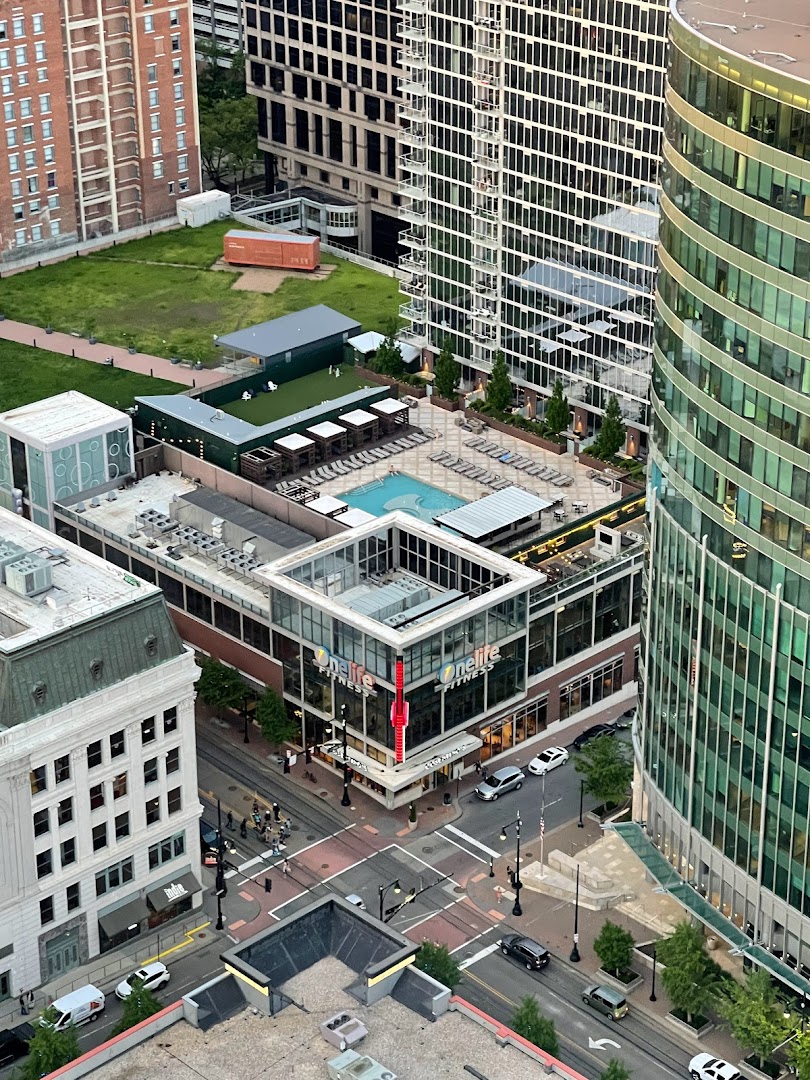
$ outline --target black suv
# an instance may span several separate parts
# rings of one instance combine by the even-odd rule
[[[573,742],[575,749],[580,750],[590,742],[596,739],[609,736],[615,736],[617,728],[613,725],[605,724],[597,724],[587,729],[575,738]]]
[[[540,970],[549,964],[550,955],[547,949],[532,939],[515,934],[510,934],[501,939],[500,944],[501,952],[505,955],[516,959],[530,970]]]
[[[0,1067],[3,1067],[27,1055],[29,1050],[28,1043],[34,1037],[35,1031],[32,1025],[28,1023],[22,1023],[16,1027],[0,1031]]]

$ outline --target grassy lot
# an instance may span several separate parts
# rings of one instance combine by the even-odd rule
[[[341,377],[330,376],[325,369],[280,385],[279,390],[271,393],[260,393],[249,401],[237,400],[222,407],[224,411],[258,426],[267,424],[317,405],[324,401],[335,399],[369,386],[367,382],[358,378],[351,367],[343,366]]]
[[[212,337],[317,304],[325,304],[360,322],[365,330],[385,331],[396,316],[400,299],[396,280],[348,262],[324,256],[323,260],[337,266],[328,279],[320,281],[303,278],[287,279],[276,292],[270,295],[232,290],[236,274],[205,269],[222,253],[221,238],[229,223],[217,222],[198,230],[185,229],[123,244],[112,250],[112,257],[83,257],[13,275],[2,282],[2,309],[8,318],[65,331],[87,331],[89,318],[95,320],[95,333],[100,342],[126,345],[130,334],[140,351],[166,357],[175,356],[211,363],[217,356]],[[155,261],[185,265],[153,265]],[[144,262],[123,261],[132,257]]]
[[[175,383],[116,368],[109,368],[90,362],[36,348],[0,340],[0,408],[7,410],[70,390],[78,390],[93,398],[122,409],[132,405],[136,396],[155,394],[168,394],[181,392],[186,388]]]

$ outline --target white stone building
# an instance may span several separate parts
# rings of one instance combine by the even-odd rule
[[[159,589],[77,547],[61,542],[44,529],[0,508],[0,911],[0,1000],[55,979],[93,957],[200,906],[200,844],[193,701],[197,671],[192,652],[181,643]]]

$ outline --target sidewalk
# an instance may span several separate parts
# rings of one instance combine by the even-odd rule
[[[101,364],[109,357],[113,358],[115,367],[185,385],[191,388],[219,384],[228,379],[229,372],[222,368],[194,370],[187,364],[172,365],[169,359],[140,353],[130,354],[126,348],[100,343],[91,345],[86,339],[55,331],[48,335],[43,328],[7,319],[0,321],[0,339],[35,347]]]

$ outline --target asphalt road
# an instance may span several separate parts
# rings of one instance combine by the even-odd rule
[[[664,1025],[651,1021],[641,1011],[633,1008],[633,995],[629,996],[630,1013],[616,1024],[581,1002],[581,993],[587,982],[564,963],[554,959],[543,972],[531,973],[498,952],[493,952],[464,971],[457,993],[503,1022],[508,1024],[522,997],[531,995],[537,998],[541,1012],[554,1021],[560,1045],[560,1059],[592,1080],[597,1080],[611,1058],[623,1060],[634,1077],[650,1080],[681,1080],[688,1075],[687,1067],[692,1054],[669,1036]],[[502,932],[507,933],[512,929],[504,924]],[[598,1045],[602,1039],[611,1042]]]

